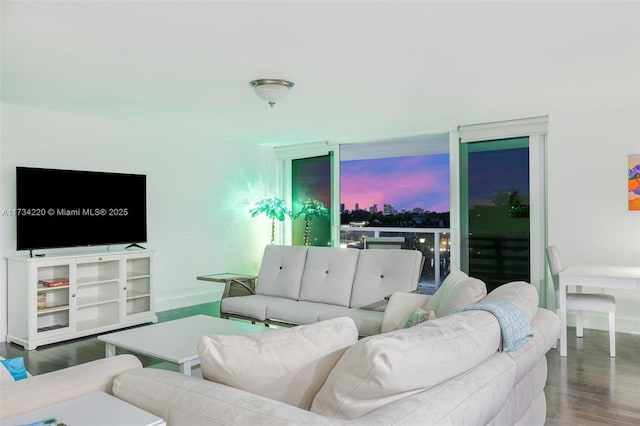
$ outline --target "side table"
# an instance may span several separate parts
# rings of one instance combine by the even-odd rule
[[[254,294],[255,290],[257,276],[234,273],[219,273],[215,274],[197,276],[197,280],[213,282],[225,283],[225,288],[222,297],[236,296]],[[231,285],[235,283],[240,287]]]

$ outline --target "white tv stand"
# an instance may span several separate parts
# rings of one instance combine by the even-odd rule
[[[158,321],[154,309],[153,279],[154,275],[154,252],[149,250],[139,251],[93,252],[30,258],[27,254],[8,257],[8,328],[7,341],[19,344],[29,351],[39,346],[90,335],[139,324]],[[50,283],[50,287],[39,285],[39,283]]]

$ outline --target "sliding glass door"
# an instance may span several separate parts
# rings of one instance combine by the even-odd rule
[[[547,305],[548,284],[546,278],[545,248],[547,244],[545,151],[548,117],[537,117],[499,122],[460,126],[458,130],[459,175],[459,224],[460,268],[472,276],[482,279],[487,284],[488,292],[507,282],[522,280],[536,286],[542,307]]]
[[[487,285],[489,291],[504,283],[519,280],[530,282],[530,228],[529,141],[528,137],[461,144],[461,170],[463,174],[460,181],[465,195],[461,199],[462,235],[462,253],[461,260],[462,268],[472,276],[482,279]]]

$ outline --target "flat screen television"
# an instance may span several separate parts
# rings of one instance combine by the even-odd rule
[[[16,167],[16,196],[17,250],[25,250],[88,246],[143,243],[147,241],[146,198],[146,175],[72,170],[66,170],[24,167]]]

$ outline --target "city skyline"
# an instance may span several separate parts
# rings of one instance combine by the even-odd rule
[[[341,161],[341,202],[346,210],[354,210],[356,202],[361,209],[369,210],[372,205],[377,204],[378,211],[382,211],[384,204],[389,204],[399,211],[405,210],[410,211],[416,208],[421,208],[426,211],[439,212],[449,212],[450,206],[449,156],[445,154]]]

